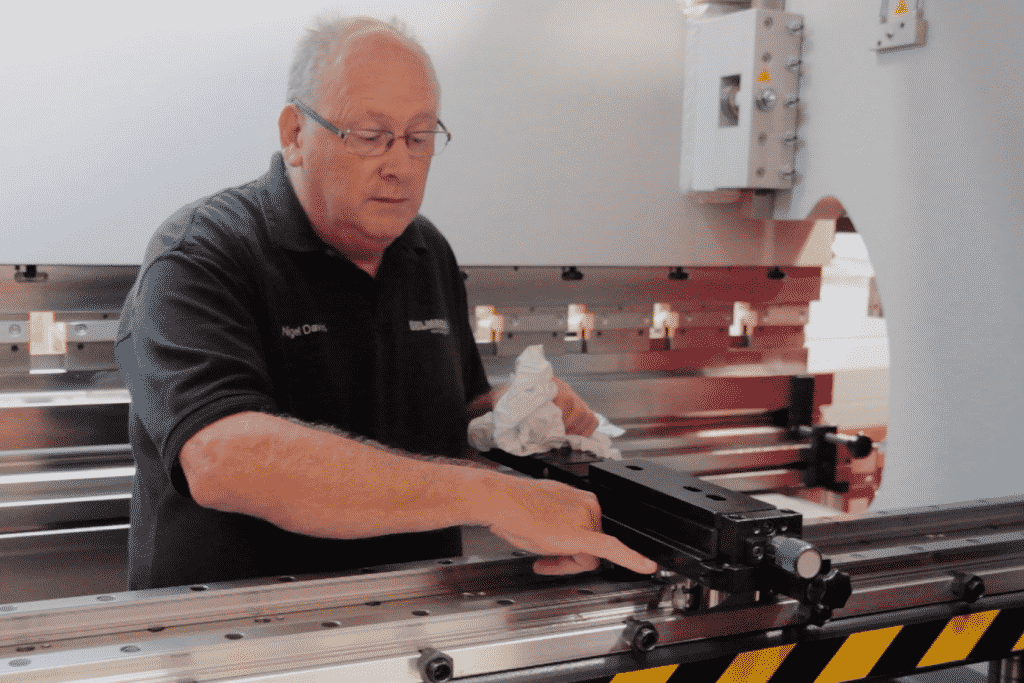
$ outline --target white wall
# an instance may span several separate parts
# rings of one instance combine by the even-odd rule
[[[1024,169],[1024,56],[1019,47],[1024,18],[1024,5],[1016,0],[965,3],[952,0],[924,0],[929,32],[926,46],[880,56],[869,49],[878,25],[878,2],[790,0],[786,9],[806,15],[805,61],[807,69],[802,90],[807,112],[800,132],[807,142],[796,163],[806,179],[793,194],[790,216],[801,217],[824,195],[839,197],[865,242],[876,273],[886,317],[890,352],[890,410],[887,466],[875,508],[1024,493],[1024,452],[1021,447],[1020,415],[1024,415],[1024,368],[1019,344],[1024,335]]]
[[[816,263],[827,250],[827,240],[809,240],[809,230],[790,230],[776,241],[759,223],[739,219],[720,208],[690,203],[678,192],[681,125],[684,21],[675,0],[514,0],[323,2],[185,2],[164,6],[102,0],[92,3],[20,4],[12,17],[13,39],[1,45],[3,90],[12,103],[0,111],[0,126],[15,133],[4,138],[4,196],[0,204],[0,263],[137,263],[153,230],[174,209],[198,197],[262,174],[278,144],[276,129],[292,47],[311,17],[326,6],[343,12],[405,18],[433,56],[443,89],[442,117],[455,136],[452,144],[433,165],[423,212],[445,230],[463,263],[482,265],[700,265]]]

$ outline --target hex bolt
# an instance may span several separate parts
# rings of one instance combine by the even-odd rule
[[[88,330],[87,326],[83,323],[79,323],[74,326],[74,331],[76,335],[81,336],[85,336]]]
[[[444,653],[432,648],[425,648],[420,650],[421,655],[417,663],[417,668],[422,678],[425,683],[443,683],[452,679],[454,672],[453,658]]]
[[[800,101],[800,97],[796,94],[791,94],[786,97],[784,104],[788,107],[796,106]]]
[[[646,621],[642,621],[631,618],[627,623],[627,628],[625,632],[625,639],[635,653],[646,653],[652,651],[658,642],[659,634],[654,625]]]
[[[10,335],[15,336],[20,335],[22,330],[19,324],[15,324],[10,325],[8,330]]]
[[[796,35],[800,33],[804,28],[804,24],[802,19],[796,19],[788,24],[787,31],[792,35]]]
[[[961,572],[952,572],[953,577],[953,581],[950,587],[951,594],[956,598],[970,604],[975,602],[985,594],[985,587],[983,579],[975,575]]]
[[[765,554],[764,546],[760,545],[753,545],[750,550],[749,555],[751,560],[756,563],[760,562],[764,558]]]
[[[794,73],[799,73],[802,63],[802,61],[799,57],[793,56],[786,59],[786,68],[790,71]]]
[[[784,144],[791,145],[795,144],[799,140],[797,133],[793,131],[788,131],[782,134],[781,139]]]

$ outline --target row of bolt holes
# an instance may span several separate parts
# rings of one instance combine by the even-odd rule
[[[704,495],[709,499],[717,501],[724,501],[728,499],[720,495],[708,493]],[[690,486],[683,486],[685,490],[697,493],[701,493],[704,491],[698,487]],[[641,471],[645,468],[637,465],[626,465],[627,468],[632,470]]]
[[[15,344],[11,346],[11,351],[14,352],[18,352],[19,350],[19,346]],[[77,346],[78,350],[83,350],[84,348],[84,344],[82,343],[78,343]]]
[[[128,653],[133,653],[141,651],[138,646],[131,645],[120,648],[121,652]],[[497,599],[496,604],[503,606],[509,606],[516,604],[514,600],[507,598]],[[341,623],[337,621],[328,621],[320,623],[323,628],[333,628],[340,627]],[[224,637],[229,640],[238,640],[244,638],[244,634],[238,633],[228,633]],[[16,648],[17,653],[33,652],[37,647],[31,645]],[[29,664],[31,660],[12,660],[8,665],[17,667]],[[425,609],[412,610],[414,616],[429,616],[431,612]],[[203,592],[210,588],[205,585],[194,585],[189,588],[195,592]],[[271,623],[272,619],[268,617],[261,617],[254,619],[254,623],[263,624]],[[289,576],[280,576],[277,581],[287,583],[296,581],[295,577]],[[374,600],[363,603],[367,606],[373,607],[383,605],[382,601]],[[576,589],[576,592],[582,595],[591,595],[593,591],[586,589]],[[163,631],[166,627],[152,627],[146,630],[155,633]],[[97,596],[97,600],[106,601],[114,600],[113,596]],[[440,564],[447,565],[453,564],[453,560],[444,559],[437,562]],[[520,551],[513,551],[513,555],[519,557],[527,556],[527,553]],[[282,620],[285,618],[278,615],[277,620]],[[373,573],[372,569],[365,573]],[[50,645],[42,645],[44,649]],[[467,597],[473,594],[465,593]]]

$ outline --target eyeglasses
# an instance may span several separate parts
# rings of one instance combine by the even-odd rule
[[[384,155],[390,150],[396,139],[404,139],[409,154],[414,157],[429,157],[439,155],[451,139],[451,134],[439,119],[437,123],[442,130],[413,131],[400,136],[388,130],[368,129],[339,129],[327,121],[308,106],[296,99],[291,99],[292,103],[308,116],[344,141],[348,150],[354,154],[365,157],[372,157]]]

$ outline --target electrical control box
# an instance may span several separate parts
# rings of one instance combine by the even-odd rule
[[[712,191],[729,188],[790,189],[798,179],[793,159],[799,140],[797,133],[803,20],[799,14],[763,9],[751,9],[723,15],[691,20],[687,37],[681,187],[683,191]]]

